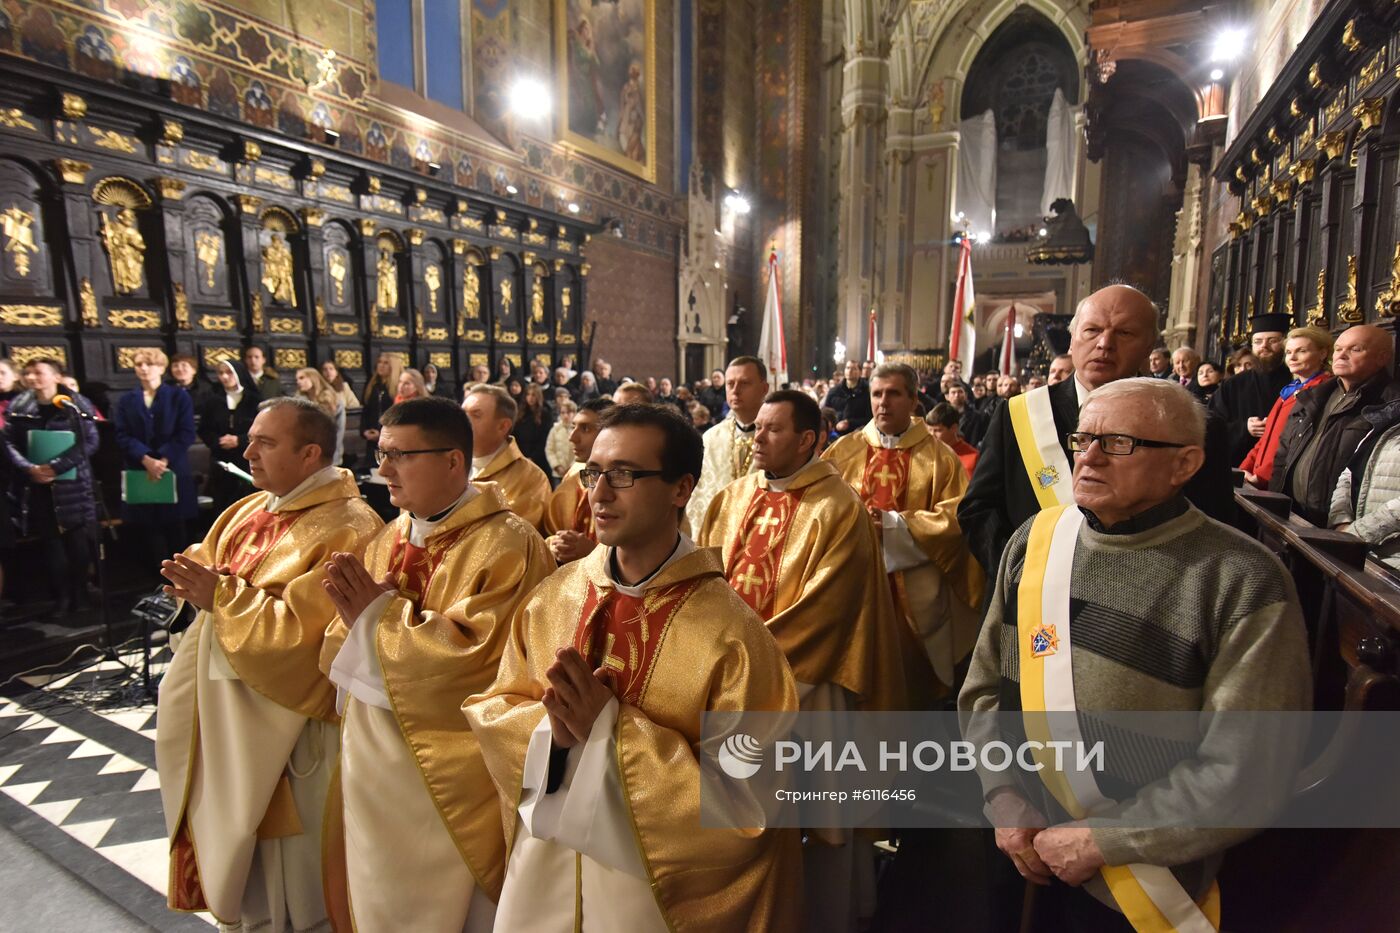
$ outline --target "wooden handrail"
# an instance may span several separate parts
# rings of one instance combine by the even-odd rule
[[[1247,486],[1235,492],[1236,505],[1262,528],[1274,535],[1352,598],[1364,604],[1376,614],[1376,618],[1400,636],[1400,588],[1393,574],[1366,561],[1367,544],[1354,536],[1319,528],[1287,510],[1290,499],[1280,494],[1261,491]]]

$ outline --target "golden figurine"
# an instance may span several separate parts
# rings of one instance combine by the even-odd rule
[[[532,320],[536,322],[543,322],[545,313],[544,309],[545,299],[543,285],[543,281],[538,277],[534,279],[532,291],[532,308],[531,312]]]
[[[430,264],[424,269],[424,281],[427,288],[430,311],[435,315],[438,311],[438,295],[441,284],[441,273],[438,265]]]
[[[1326,269],[1320,269],[1317,277],[1316,304],[1312,314],[1307,318],[1308,325],[1328,329],[1328,320],[1326,310]]]
[[[206,290],[212,291],[216,286],[216,269],[221,255],[222,239],[219,234],[211,231],[201,231],[196,234],[196,255],[199,266],[204,273],[205,285]]]
[[[143,267],[146,244],[138,228],[135,212],[130,207],[123,207],[117,213],[115,221],[111,220],[107,214],[101,214],[101,235],[108,254],[115,290],[122,294],[129,294],[140,289],[143,284]]]
[[[251,317],[251,321],[252,329],[256,332],[261,332],[264,328],[264,311],[262,295],[259,290],[254,289],[251,299],[252,310]]]
[[[187,296],[184,286],[179,283],[174,283],[174,294],[175,318],[178,330],[189,330],[191,326],[190,315]]]
[[[1348,256],[1346,261],[1347,269],[1346,294],[1338,303],[1337,310],[1337,317],[1340,323],[1351,324],[1361,323],[1363,316],[1359,307],[1357,292],[1357,259],[1354,254]]]
[[[287,305],[294,308],[297,306],[294,283],[293,261],[290,249],[281,233],[273,232],[268,243],[261,251],[263,266],[262,284],[275,303]]]
[[[80,293],[81,316],[84,327],[99,327],[101,323],[96,296],[90,280],[85,277],[81,280]]]
[[[342,305],[346,302],[344,288],[348,270],[345,254],[338,250],[330,253],[329,258],[329,273],[332,281],[334,292],[334,302],[338,305]]]
[[[501,313],[501,317],[508,317],[510,313],[513,296],[513,290],[512,283],[509,279],[505,279],[500,283]]]
[[[33,229],[34,215],[13,205],[0,215],[3,219],[4,251],[12,256],[15,269],[19,276],[28,277],[31,265],[31,256],[37,252]]]
[[[329,333],[329,328],[327,320],[327,316],[323,300],[318,296],[315,301],[315,324],[318,334],[325,335]]]
[[[480,316],[481,299],[480,294],[480,281],[476,266],[468,261],[464,274],[464,297],[465,317],[474,320],[478,320]]]
[[[415,309],[415,325],[417,336],[422,337],[426,334],[426,328],[424,316],[421,308]]]
[[[556,341],[562,341],[564,334],[564,328],[568,320],[568,315],[572,304],[571,288],[565,287],[560,290],[560,309],[556,319]]]
[[[391,311],[396,309],[398,302],[398,293],[396,277],[396,264],[392,251],[387,248],[381,248],[377,265],[377,292],[376,307],[383,310]]]
[[[1391,317],[1400,314],[1400,243],[1396,243],[1391,265],[1391,279],[1387,288],[1380,293],[1377,298],[1375,308],[1378,317]]]

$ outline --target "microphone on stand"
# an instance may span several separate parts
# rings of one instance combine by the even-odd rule
[[[50,401],[54,406],[63,408],[83,419],[90,420],[96,420],[95,418],[84,411],[78,406],[71,396],[62,394],[58,394]]]

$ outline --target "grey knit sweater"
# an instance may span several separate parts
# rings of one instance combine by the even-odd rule
[[[1102,530],[1091,514],[1082,526],[1072,568],[1070,617],[1075,695],[1078,711],[1174,711],[1307,710],[1311,704],[1311,681],[1305,627],[1292,579],[1278,560],[1260,544],[1176,499],[1110,530]],[[1252,797],[1283,803],[1301,750],[1296,743],[1241,740],[1238,730],[1206,724],[1202,733],[1173,742],[1112,742],[1111,727],[1080,715],[1085,740],[1108,736],[1108,767],[1098,784],[1125,818],[1140,817],[1145,828],[1094,827],[1094,837],[1109,866],[1140,862],[1171,867],[1188,892],[1199,898],[1210,885],[1225,849],[1252,835],[1252,830],[1171,827],[1164,814],[1191,812],[1198,801],[1220,797],[1221,781],[1245,781]],[[1011,711],[1020,709],[1016,592],[1021,576],[1031,521],[1014,533],[1003,556],[993,595],[959,700],[960,711]],[[1017,785],[1010,773],[982,774],[984,793],[1010,784],[1055,824],[1069,819],[1039,783]],[[1103,902],[1114,905],[1100,875],[1087,886]]]

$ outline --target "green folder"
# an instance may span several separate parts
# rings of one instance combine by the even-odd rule
[[[28,432],[28,452],[27,459],[34,464],[43,465],[72,448],[76,442],[76,436],[72,430],[51,430],[35,429]],[[56,476],[55,480],[70,481],[76,479],[76,467]]]
[[[161,476],[159,480],[152,481],[144,469],[122,471],[122,501],[132,505],[165,505],[176,504],[178,500],[176,477],[173,471],[168,471]]]

